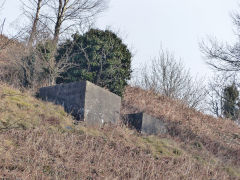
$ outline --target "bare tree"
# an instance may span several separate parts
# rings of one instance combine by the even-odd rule
[[[73,65],[68,65],[64,59],[61,63],[61,61],[56,61],[54,57],[56,54],[56,49],[59,39],[60,34],[64,32],[67,32],[72,29],[72,30],[77,29],[83,23],[87,23],[85,22],[90,21],[95,18],[95,16],[104,10],[106,6],[106,1],[104,0],[80,0],[82,1],[76,0],[50,0],[48,4],[48,7],[55,13],[52,15],[44,16],[47,18],[54,24],[53,42],[52,46],[53,44],[52,58],[49,59],[49,66],[51,70],[50,73],[51,84],[55,83],[56,77],[59,76],[60,72],[67,68],[71,67]]]
[[[64,71],[73,66],[74,65],[66,60],[68,59],[67,54],[60,59],[56,60],[57,52],[57,48],[60,36],[63,33],[72,32],[69,30],[78,30],[82,24],[93,21],[96,16],[106,8],[106,0],[21,0],[23,4],[23,8],[24,14],[31,20],[30,37],[29,35],[28,45],[36,44],[35,48],[28,52],[31,57],[33,53],[37,58],[31,60],[36,60],[41,61],[42,67],[48,75],[48,85],[54,85],[57,77]],[[46,31],[52,34],[46,39],[35,37],[42,33],[39,29],[47,29]],[[27,60],[28,63],[33,64],[35,62],[30,62],[31,58],[22,58]],[[42,47],[41,51],[39,51],[39,47]]]
[[[69,32],[70,29],[75,31],[78,30],[81,25],[85,23],[90,22],[100,13],[106,8],[106,0],[20,0],[23,5],[23,12],[32,22],[30,35],[29,42],[33,41],[34,36],[37,32],[37,28],[38,24],[44,25],[52,33],[54,45],[58,43],[60,34],[64,32]]]
[[[54,44],[57,44],[59,39],[60,34],[64,32],[70,32],[67,30],[75,30],[73,31],[79,30],[79,28],[82,24],[86,24],[88,22],[92,22],[98,14],[102,12],[106,8],[107,0],[20,0],[23,5],[23,12],[32,22],[30,35],[29,42],[33,41],[34,36],[37,32],[37,27],[39,23],[43,25],[43,24],[52,32]]]
[[[48,86],[49,85],[54,85],[57,78],[61,76],[61,74],[69,69],[69,68],[76,67],[77,65],[69,61],[69,52],[72,51],[73,45],[69,47],[66,51],[66,52],[56,59],[55,58],[52,58],[52,50],[53,52],[55,47],[52,43],[52,41],[46,41],[46,42],[39,44],[39,45],[36,51],[36,56],[43,61],[42,62],[43,69],[47,78],[46,78]]]
[[[209,37],[207,41],[202,41],[200,44],[200,49],[205,57],[206,57],[206,63],[208,64],[214,69],[218,71],[227,72],[236,72],[236,73],[240,72],[240,21],[240,14],[235,12],[232,16],[233,21],[234,25],[236,28],[236,32],[237,40],[233,45],[226,43],[222,43],[218,42],[215,38],[210,38]]]
[[[37,29],[39,21],[40,13],[41,8],[46,4],[46,1],[44,0],[19,0],[21,1],[23,5],[22,8],[23,12],[30,20],[32,24],[31,25],[30,31],[29,34],[28,43],[27,41],[28,46],[32,45],[36,37]]]
[[[209,107],[209,113],[222,118],[226,117],[224,103],[228,101],[228,99],[226,99],[225,92],[226,88],[230,87],[233,85],[239,89],[240,85],[238,80],[239,78],[236,73],[227,73],[217,72],[209,83],[208,88],[208,99],[207,103]],[[236,118],[240,115],[238,113],[233,117]]]
[[[4,5],[6,1],[7,0],[5,0],[1,2],[0,5],[0,12],[2,10]]]
[[[209,107],[209,113],[222,118],[223,116],[223,93],[224,89],[226,86],[226,80],[227,78],[221,74],[218,73],[217,76],[215,73],[215,75],[211,81],[209,82],[208,89],[208,103],[207,103]]]
[[[60,34],[67,31],[67,30],[74,29],[76,30],[82,23],[85,23],[92,20],[100,13],[106,8],[106,0],[50,0],[48,4],[49,8],[55,13],[46,17],[54,24],[53,39],[54,43],[57,44],[59,39]]]
[[[4,36],[3,35],[3,30],[5,22],[5,18],[2,23],[0,18],[0,41],[4,41],[3,40]],[[0,14],[2,10],[5,2],[4,0],[0,5]],[[3,48],[5,45],[4,46],[2,42],[0,44],[0,52],[2,48],[3,50]]]
[[[218,71],[229,72],[239,72],[240,70],[240,43],[236,43],[234,46],[217,42],[217,40],[209,39],[208,44],[207,42],[203,42],[200,44],[200,48],[203,54],[205,55],[206,59],[206,63],[212,67],[214,69]]]
[[[224,97],[224,90],[229,87],[233,84],[239,89],[239,84],[238,82],[240,70],[240,17],[240,13],[234,13],[232,16],[233,21],[236,31],[237,40],[234,44],[224,43],[218,41],[214,38],[210,38],[206,41],[202,41],[200,44],[200,49],[205,57],[206,63],[216,71],[215,76],[209,85],[208,90],[210,110],[213,114],[219,117],[224,117],[224,102],[228,101]],[[235,118],[239,118],[239,110],[238,112]],[[237,106],[239,107],[239,103]]]
[[[0,35],[3,35],[3,30],[5,22],[6,19],[3,19],[3,22],[0,22]],[[6,1],[3,1],[0,5],[0,14],[1,12]],[[0,18],[0,20],[1,20],[1,19]]]
[[[43,18],[43,15],[42,15],[47,8],[47,5],[50,0],[20,0],[22,4],[22,9],[23,13],[27,18],[30,22],[30,23],[29,27],[23,27],[24,29],[28,29],[25,31],[29,34],[27,34],[28,38],[27,39],[27,46],[30,47],[37,44],[37,43],[45,40],[49,38],[50,38],[50,33],[52,32],[47,22],[46,18]]]
[[[51,41],[48,42],[42,42],[42,44],[38,44],[38,46],[30,51],[26,50],[25,46],[17,42],[10,44],[0,53],[0,79],[3,81],[15,86],[19,88],[25,88],[35,90],[43,86],[51,85],[55,83],[55,79],[60,76],[61,73],[71,67],[72,63],[68,63],[68,59],[67,54],[62,56],[61,59],[58,59],[55,64],[50,64],[49,58],[51,57]]]
[[[138,80],[134,82],[134,84],[148,90],[152,90],[156,92],[167,96],[172,98],[179,99],[191,107],[201,109],[201,102],[202,104],[206,94],[205,87],[203,81],[199,81],[192,78],[189,71],[184,68],[183,64],[179,61],[177,61],[173,55],[166,51],[161,50],[158,58],[153,59],[148,70],[146,66],[141,69],[140,76],[141,76]]]

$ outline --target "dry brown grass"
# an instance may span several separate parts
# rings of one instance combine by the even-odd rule
[[[0,35],[0,63],[7,63],[12,60],[10,59],[14,57],[13,52],[16,53],[20,54],[19,53],[24,50],[23,45],[19,42],[18,41],[13,39],[9,39],[9,38],[3,35]]]
[[[19,78],[23,76],[22,71],[22,64],[21,59],[25,54],[26,56],[26,51],[23,44],[17,40],[13,39],[14,38],[9,39],[9,38],[3,35],[0,35],[0,80],[12,85],[15,85],[15,87],[21,87],[21,78]]]
[[[100,130],[112,135],[108,137],[93,136],[75,132],[69,133],[59,133],[48,131],[43,127],[23,131],[21,130],[11,130],[0,134],[1,143],[0,168],[0,173],[2,178],[19,179],[90,179],[170,179],[204,179],[208,178],[219,179],[228,179],[232,177],[221,167],[215,166],[212,162],[208,162],[204,165],[196,160],[185,154],[173,156],[161,156],[158,158],[154,157],[149,150],[141,148],[133,143],[130,143],[124,139],[125,134],[123,130],[119,128],[111,129],[107,128]],[[132,141],[135,137],[128,136]]]
[[[168,98],[154,93],[149,91],[145,91],[138,88],[128,87],[126,90],[124,97],[124,104],[122,110],[125,113],[129,113],[141,111],[145,112],[149,114],[157,117],[164,120],[168,123],[168,128],[171,136],[178,140],[187,144],[196,143],[201,144],[207,151],[223,161],[240,167],[240,128],[233,122],[229,120],[223,119],[218,119],[189,108],[180,102]]]
[[[239,173],[235,166],[226,164],[211,154],[204,145],[202,148],[199,144],[194,145],[185,143],[182,139],[177,136],[142,136],[137,133],[122,126],[105,126],[101,128],[97,128],[87,127],[84,123],[74,126],[72,118],[63,112],[63,108],[37,100],[27,94],[11,88],[5,85],[0,85],[0,178],[9,179],[240,179]],[[125,100],[130,97],[132,90],[128,89],[125,95]],[[136,103],[135,99],[132,103]]]

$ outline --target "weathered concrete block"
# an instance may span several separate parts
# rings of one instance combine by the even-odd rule
[[[151,116],[145,113],[138,113],[134,114],[129,114],[125,116],[125,123],[127,123],[130,127],[134,128],[138,131],[142,133],[151,135],[152,134],[163,134],[167,133],[167,129],[165,123],[161,120]]]
[[[64,106],[66,112],[70,113],[78,120],[85,121],[91,125],[98,125],[104,123],[116,123],[119,118],[120,114],[121,98],[118,96],[106,90],[87,81],[82,81],[78,82],[64,84],[60,84],[55,86],[45,87],[39,89],[39,95],[42,99]]]

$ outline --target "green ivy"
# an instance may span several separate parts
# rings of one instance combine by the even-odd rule
[[[131,61],[132,55],[128,48],[116,34],[109,30],[92,29],[82,35],[76,33],[72,36],[72,40],[68,40],[62,44],[58,50],[58,55],[57,59],[63,58],[67,53],[68,57],[68,61],[78,65],[74,67],[61,74],[61,78],[57,78],[57,83],[65,83],[77,81],[82,80],[87,80],[100,86],[108,89],[112,92],[121,96],[127,83],[130,78],[132,70],[131,69]]]

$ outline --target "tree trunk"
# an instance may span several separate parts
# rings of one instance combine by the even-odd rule
[[[39,16],[42,2],[42,0],[38,0],[36,12],[34,19],[32,28],[30,36],[28,43],[28,46],[32,46],[37,30],[37,25],[39,20]]]
[[[57,45],[59,38],[61,26],[63,22],[63,19],[65,15],[65,10],[66,12],[67,5],[69,1],[70,0],[64,0],[64,2],[61,1],[63,0],[59,0],[59,3],[58,12],[56,24],[55,23],[54,37],[53,41],[55,46],[57,46]]]

